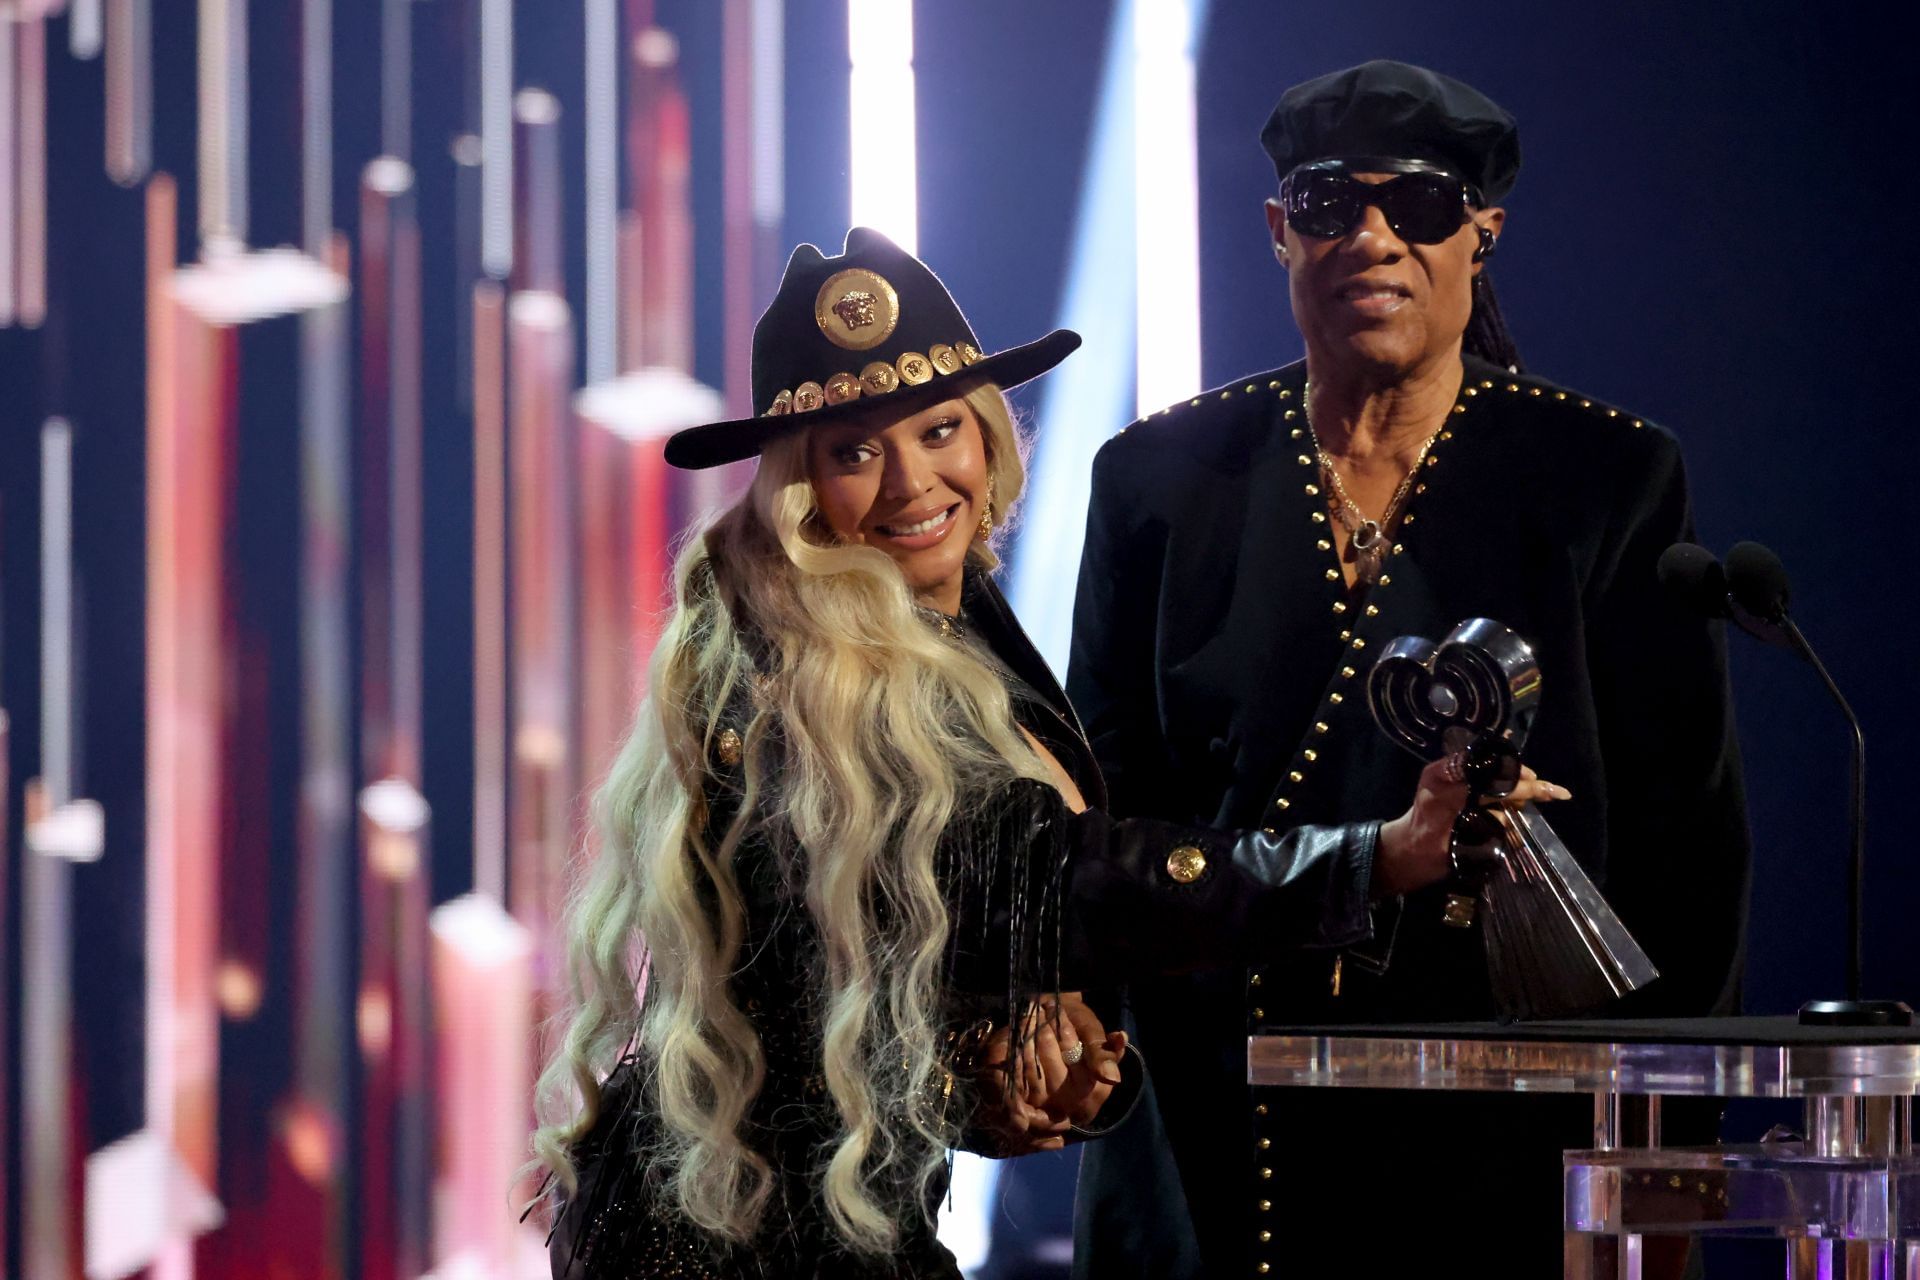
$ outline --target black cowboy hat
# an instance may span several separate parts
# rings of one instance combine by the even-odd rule
[[[944,285],[927,266],[874,229],[859,227],[849,231],[842,256],[827,258],[814,245],[803,243],[794,250],[774,299],[756,325],[752,345],[753,401],[759,416],[697,426],[677,432],[666,442],[665,459],[678,468],[701,469],[754,456],[778,433],[852,417],[880,406],[902,415],[988,382],[1010,388],[1047,372],[1081,344],[1079,334],[1059,329],[1033,342],[992,354],[982,354],[974,333]]]

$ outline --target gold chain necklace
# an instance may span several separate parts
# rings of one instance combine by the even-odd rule
[[[1307,425],[1322,472],[1338,502],[1333,512],[1349,533],[1349,543],[1355,554],[1355,572],[1357,581],[1370,586],[1377,581],[1382,571],[1387,551],[1386,530],[1409,495],[1427,456],[1446,425],[1445,417],[1422,445],[1411,467],[1396,489],[1379,520],[1370,519],[1348,493],[1332,458],[1322,446],[1312,420],[1310,406],[1311,381],[1303,386],[1302,401]]]

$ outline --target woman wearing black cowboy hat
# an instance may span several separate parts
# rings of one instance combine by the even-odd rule
[[[595,807],[603,848],[568,917],[578,1005],[542,1087],[545,1126],[535,1139],[561,1207],[551,1247],[556,1276],[958,1276],[932,1227],[952,1146],[1012,1155],[1095,1134],[1125,1117],[1140,1061],[1077,993],[1129,977],[1364,937],[1372,899],[1444,875],[1448,829],[1465,795],[1437,765],[1396,822],[1239,833],[1105,818],[1105,789],[1071,709],[991,580],[993,537],[1023,486],[1022,460],[1001,389],[1040,375],[1079,345],[1069,332],[989,355],[928,268],[875,232],[856,228],[838,259],[801,245],[753,339],[755,418],[691,428],[668,442],[668,461],[694,468],[760,455],[751,488],[680,556],[674,612],[653,657],[647,700]]]

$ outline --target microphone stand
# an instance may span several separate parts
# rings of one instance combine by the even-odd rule
[[[1846,1000],[1813,1000],[1802,1005],[1798,1020],[1804,1025],[1912,1025],[1914,1010],[1899,1000],[1866,1000],[1862,998],[1864,947],[1864,890],[1866,809],[1864,728],[1832,677],[1793,618],[1783,610],[1773,624],[1781,629],[1793,650],[1810,664],[1846,719],[1851,733],[1850,769],[1851,779],[1851,857],[1849,873],[1849,948],[1847,970]]]

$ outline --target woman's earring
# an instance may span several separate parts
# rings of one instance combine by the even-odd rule
[[[1275,241],[1273,245],[1274,253],[1277,261],[1284,266],[1287,261],[1287,251],[1283,242],[1279,241]]]
[[[993,530],[992,517],[992,484],[990,479],[987,486],[986,498],[978,528],[978,538],[984,542],[990,538]]]

